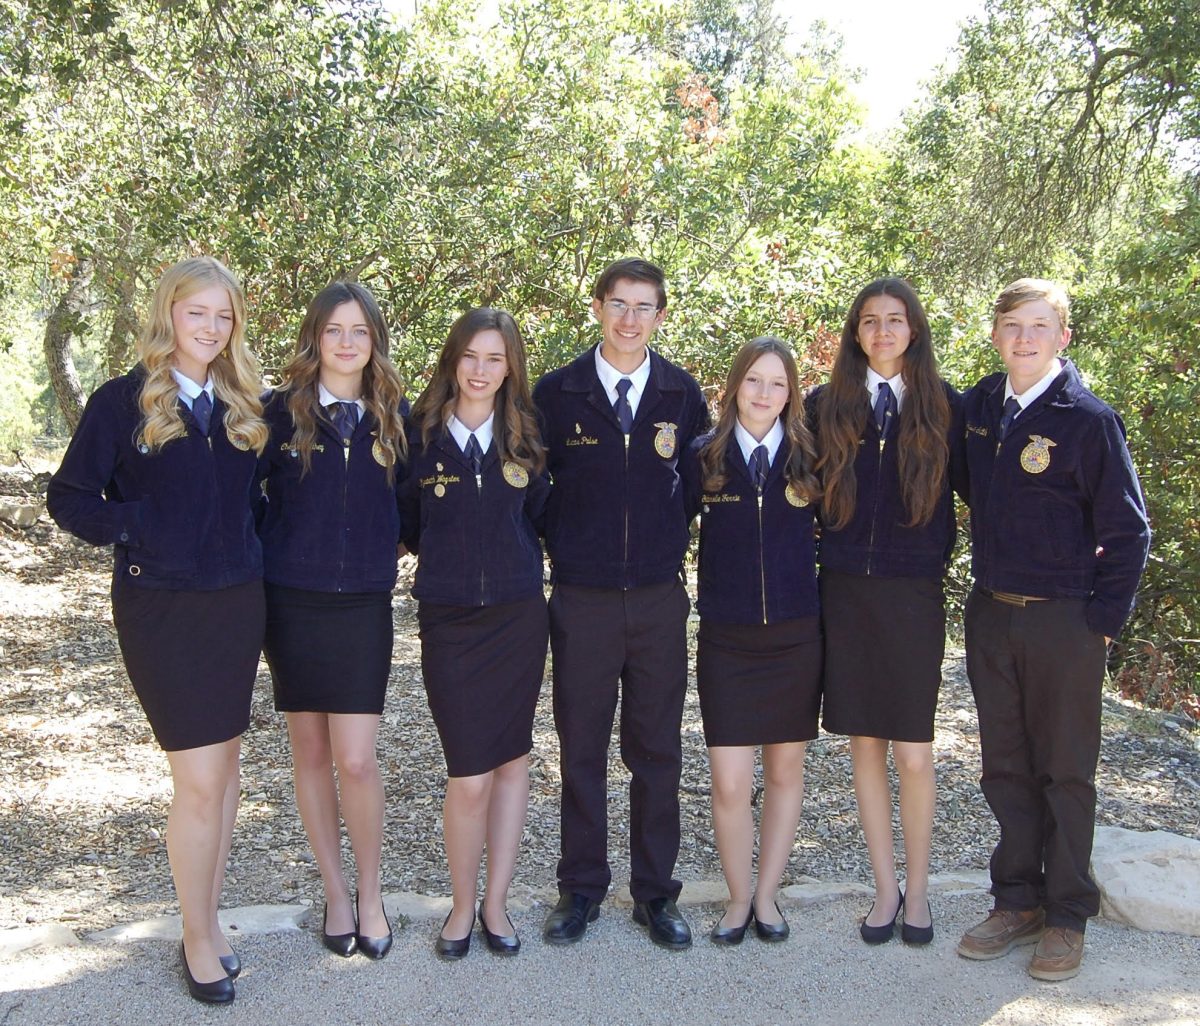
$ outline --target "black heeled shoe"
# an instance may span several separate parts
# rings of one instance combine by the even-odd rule
[[[515,929],[512,935],[498,935],[491,932],[486,923],[483,912],[483,905],[481,901],[478,912],[478,918],[485,941],[489,949],[496,954],[504,956],[514,956],[519,953],[521,945]],[[509,925],[513,925],[510,918],[506,915]]]
[[[474,914],[472,924],[465,937],[458,939],[448,939],[440,931],[435,946],[435,952],[439,958],[445,961],[453,961],[460,960],[468,954],[470,946],[471,936],[474,926]],[[447,916],[443,923],[443,932],[453,910]]]
[[[926,945],[932,942],[934,932],[931,906],[927,900],[927,908],[929,909],[930,923],[928,927],[919,927],[911,925],[907,920],[907,914],[901,928],[901,939],[905,944],[916,945]]]
[[[871,945],[878,945],[890,941],[894,935],[895,923],[903,907],[904,899],[903,893],[901,891],[896,909],[890,922],[880,926],[869,926],[865,920],[870,917],[870,910],[860,925],[860,934],[864,942]]]
[[[387,917],[385,907],[381,906],[388,931],[386,935],[381,937],[368,937],[360,932],[356,932],[355,938],[359,952],[374,960],[380,960],[387,955],[393,944],[393,934],[390,922]],[[358,896],[356,893],[355,900],[356,917],[361,923],[361,916],[358,903]]]
[[[225,1004],[233,1001],[235,997],[235,989],[231,978],[227,975],[217,980],[209,982],[199,982],[192,976],[187,960],[185,947],[182,939],[179,948],[182,971],[190,996],[197,1001],[212,1004]]]
[[[327,949],[341,957],[348,958],[354,955],[358,947],[356,931],[335,935],[328,933],[326,929],[328,910],[328,904],[326,903],[323,916],[322,929],[322,943]]]
[[[726,927],[721,926],[720,918],[709,933],[710,940],[718,945],[729,946],[739,945],[743,940],[746,932],[754,918],[752,903],[745,921],[740,926]]]
[[[235,979],[239,976],[242,967],[239,957],[236,952],[231,951],[230,955],[219,955],[219,960],[229,979]]]
[[[751,910],[754,923],[755,934],[760,940],[770,943],[784,942],[790,934],[790,928],[779,907],[777,902],[774,903],[775,909],[780,915],[782,921],[778,924],[771,924],[763,923],[753,912],[753,901],[751,902]]]

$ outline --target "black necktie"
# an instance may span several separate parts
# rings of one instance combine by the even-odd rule
[[[334,425],[342,439],[343,445],[348,446],[359,420],[359,408],[356,402],[342,401],[336,401],[327,407]]]
[[[749,464],[749,470],[757,491],[763,493],[769,468],[769,459],[767,447],[759,444],[752,452]]]
[[[897,403],[895,395],[890,386],[887,382],[881,382],[878,387],[878,391],[873,408],[875,423],[880,437],[887,437],[891,424],[897,411]]]
[[[1015,396],[1010,396],[1004,403],[1003,411],[997,433],[998,437],[998,441],[1003,441],[1010,429],[1013,422],[1021,409],[1020,404]]]
[[[193,417],[203,435],[208,436],[210,429],[212,410],[212,401],[207,391],[203,390],[200,394],[193,399],[191,409]]]
[[[468,439],[465,454],[470,460],[475,476],[480,478],[482,471],[483,452],[476,437],[472,432]]]
[[[632,386],[632,381],[627,378],[623,378],[618,381],[616,388],[619,396],[614,405],[614,409],[622,432],[627,435],[631,433],[633,421],[633,411],[627,394]]]

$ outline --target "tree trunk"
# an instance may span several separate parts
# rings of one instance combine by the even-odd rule
[[[72,433],[77,426],[82,414],[85,397],[72,359],[70,346],[72,338],[82,327],[82,311],[91,277],[91,262],[86,258],[76,263],[67,288],[56,304],[46,324],[43,347],[50,379],[61,411]]]
[[[116,284],[118,296],[113,318],[113,322],[105,353],[108,377],[115,377],[129,370],[131,364],[132,344],[140,329],[140,325],[134,306],[134,300],[136,284],[134,276],[130,273],[125,273]]]

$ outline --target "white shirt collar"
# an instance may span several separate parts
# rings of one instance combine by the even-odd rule
[[[606,361],[601,354],[601,344],[595,347],[595,363],[598,376],[610,403],[615,403],[618,397],[617,384],[622,378],[628,378],[632,384],[627,396],[634,414],[636,414],[639,400],[647,385],[651,368],[649,348],[641,365],[629,374],[623,374]]]
[[[328,407],[331,402],[349,402],[349,400],[341,400],[321,383],[317,381],[317,401],[324,407]],[[360,399],[362,398],[357,398],[354,401],[355,406],[359,408],[359,416],[367,412],[367,404]]]
[[[207,392],[211,403],[216,401],[211,377],[206,380],[205,384],[201,386],[172,366],[171,372],[180,390],[180,394],[187,406],[191,410],[194,399],[199,396],[201,392]]]
[[[470,435],[474,434],[480,446],[482,452],[486,453],[491,445],[493,437],[494,411],[486,421],[473,431],[468,428],[452,414],[448,423],[449,431],[461,450],[465,453]]]
[[[1046,391],[1062,371],[1062,361],[1056,358],[1044,376],[1021,395],[1016,395],[1012,387],[1011,379],[1006,375],[1005,384],[1005,400],[1015,396],[1022,412]]]
[[[776,418],[775,423],[760,443],[742,425],[739,420],[735,419],[734,434],[748,467],[753,451],[761,444],[767,447],[769,463],[773,465],[776,454],[784,438],[784,433],[780,419]]]
[[[902,407],[906,390],[901,372],[889,379],[882,376],[872,368],[867,366],[866,389],[868,396],[868,402],[873,406],[877,396],[879,384],[887,382],[896,398],[897,406],[897,412]]]

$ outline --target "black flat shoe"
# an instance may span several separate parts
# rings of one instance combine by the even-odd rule
[[[543,938],[546,943],[560,945],[574,943],[581,939],[586,931],[588,924],[597,920],[600,913],[600,905],[584,895],[563,890],[556,905],[544,921]]]
[[[479,907],[478,918],[485,941],[489,949],[494,953],[505,956],[514,956],[518,954],[521,946],[519,938],[515,931],[510,935],[498,935],[491,932],[486,923],[483,913],[483,907],[482,902]],[[511,919],[506,915],[507,923],[512,926]]]
[[[474,920],[465,937],[458,939],[448,939],[440,931],[435,944],[435,952],[437,957],[445,961],[458,961],[467,955],[470,947],[471,935],[474,925]],[[452,912],[447,914],[447,916],[443,923],[443,931],[448,921]]]
[[[678,909],[675,900],[667,897],[660,897],[649,901],[636,903],[632,915],[634,922],[646,927],[651,940],[657,945],[672,950],[683,950],[691,946],[692,940],[690,927]]]
[[[930,916],[930,925],[926,927],[919,927],[909,924],[906,917],[901,927],[901,938],[904,943],[912,945],[926,945],[932,942],[934,933],[931,906],[926,901]]]
[[[199,982],[192,976],[187,960],[184,944],[181,940],[179,951],[182,971],[190,996],[197,1001],[212,1004],[225,1004],[233,1001],[235,997],[235,991],[233,983],[230,977],[226,975],[217,980],[209,982]]]
[[[356,932],[335,935],[327,933],[326,929],[328,906],[326,902],[322,925],[322,941],[324,946],[333,953],[346,958],[353,956],[358,947]]]
[[[770,943],[778,943],[786,940],[790,934],[790,928],[776,901],[774,905],[782,920],[779,924],[773,924],[763,923],[753,912],[753,902],[751,906],[751,911],[754,922],[755,935],[762,941]]]
[[[905,900],[901,891],[896,910],[890,922],[880,926],[869,926],[866,921],[870,914],[863,920],[860,926],[860,934],[864,942],[871,945],[878,945],[890,941],[894,935],[895,923]]]
[[[725,946],[733,946],[741,944],[746,932],[754,918],[752,904],[744,923],[739,926],[729,927],[722,927],[720,919],[709,933],[710,940],[714,943]]]
[[[359,952],[374,960],[379,960],[385,957],[393,946],[393,932],[384,907],[383,912],[384,918],[388,928],[387,934],[380,937],[369,937],[356,931],[355,938]],[[361,915],[358,908],[358,897],[356,893],[355,902],[356,916],[361,922]]]
[[[237,978],[242,970],[240,959],[236,952],[232,952],[228,955],[223,955],[219,956],[219,960],[227,975],[231,980]]]

